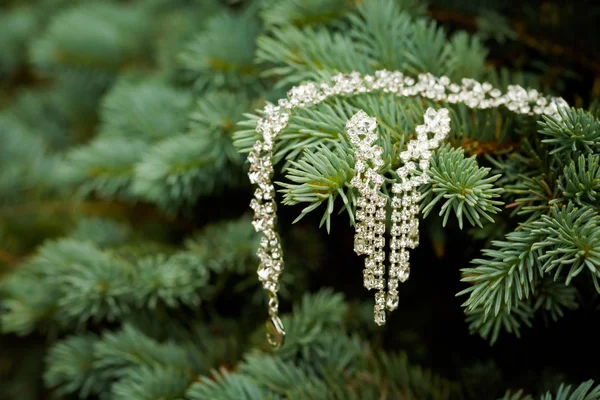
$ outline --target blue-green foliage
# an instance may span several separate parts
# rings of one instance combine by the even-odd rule
[[[36,32],[36,25],[39,17],[32,9],[24,7],[15,9],[8,13],[0,15],[0,46],[3,50],[3,54],[0,60],[0,78],[13,74],[18,68],[24,64],[27,56],[27,48],[28,42],[32,39]]]
[[[56,68],[91,68],[112,71],[143,56],[149,43],[151,28],[146,12],[143,8],[100,2],[95,3],[76,5],[59,12],[52,19],[42,36],[36,40],[30,49],[31,62],[43,69],[52,71]],[[79,31],[78,35],[72,34]]]
[[[589,380],[573,388],[572,385],[567,385],[561,384],[556,393],[555,394],[548,391],[539,397],[534,397],[543,400],[593,400],[600,399],[600,385],[594,386],[594,380]],[[533,396],[525,394],[523,390],[520,390],[513,393],[509,391],[499,400],[534,400]]]
[[[206,26],[191,39],[180,57],[182,67],[186,70],[193,80],[195,88],[202,89],[206,87],[219,88],[251,86],[257,84],[258,70],[253,62],[256,45],[256,39],[261,30],[261,26],[255,14],[255,10],[250,9],[243,14],[239,15],[223,12],[218,14],[207,22]]]
[[[57,396],[110,399],[384,399],[461,399],[464,385],[408,362],[407,354],[383,351],[372,328],[363,327],[360,312],[372,306],[365,302],[346,302],[341,294],[327,289],[308,294],[306,288],[321,286],[310,273],[331,266],[323,262],[318,234],[304,227],[285,231],[286,272],[282,277],[280,298],[296,301],[292,311],[282,316],[287,331],[286,344],[275,354],[264,349],[264,331],[256,327],[267,304],[255,275],[258,238],[248,217],[224,218],[240,211],[229,203],[245,202],[250,192],[244,159],[258,136],[255,127],[265,101],[276,101],[294,84],[352,71],[399,70],[411,76],[425,71],[457,81],[465,77],[485,80],[502,89],[513,83],[543,90],[543,76],[494,68],[487,63],[486,39],[514,40],[516,32],[484,2],[477,6],[479,33],[454,31],[428,17],[426,4],[415,0],[262,0],[239,2],[196,0],[79,1],[71,0],[14,1],[0,7],[0,256],[0,333],[21,336],[44,333],[49,347],[44,366],[44,385]],[[600,291],[600,126],[598,108],[561,110],[561,118],[516,117],[504,109],[474,111],[460,105],[448,105],[453,120],[448,143],[431,158],[430,182],[421,189],[428,236],[469,223],[475,247],[482,238],[489,244],[469,267],[462,266],[464,305],[469,330],[494,343],[504,331],[518,335],[541,315],[553,321],[584,304],[586,287]],[[395,182],[401,154],[428,106],[441,106],[429,101],[376,93],[329,99],[316,106],[295,111],[276,142],[274,156],[279,203],[297,213],[296,222],[317,209],[327,230],[342,220],[353,224],[357,192],[348,185],[354,174],[354,157],[344,131],[346,120],[360,108],[377,118],[387,183]],[[599,400],[600,387],[590,381],[543,394],[541,400]],[[522,391],[507,392],[504,399],[534,399]],[[223,313],[225,303],[240,305]]]

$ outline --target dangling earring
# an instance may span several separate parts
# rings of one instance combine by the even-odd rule
[[[409,275],[409,254],[408,249],[417,247],[419,234],[418,227],[419,194],[417,188],[428,181],[429,160],[432,152],[448,134],[450,118],[446,108],[437,112],[430,107],[425,114],[425,124],[416,127],[417,137],[408,143],[407,150],[399,154],[404,164],[396,172],[401,182],[393,184],[391,243],[390,261],[387,297],[385,291],[385,229],[387,199],[380,191],[385,179],[380,172],[383,163],[381,147],[375,145],[377,124],[375,119],[360,109],[346,124],[346,131],[355,151],[355,175],[350,184],[359,191],[355,219],[355,241],[354,250],[359,255],[366,255],[363,273],[364,277],[364,286],[368,289],[378,289],[375,295],[374,320],[379,325],[384,325],[386,318],[385,310],[393,311],[398,305],[398,282],[405,282]],[[433,137],[429,138],[428,133],[434,133]]]
[[[397,290],[398,282],[404,282],[408,279],[410,270],[408,249],[415,249],[419,243],[419,221],[417,216],[419,209],[418,203],[420,196],[418,189],[420,185],[425,184],[429,181],[428,170],[432,153],[447,136],[450,131],[450,121],[448,109],[443,108],[436,112],[433,108],[428,108],[424,116],[425,123],[416,127],[417,139],[410,140],[406,150],[400,153],[400,157],[405,164],[396,170],[401,182],[392,185],[393,198],[391,203],[392,216],[390,264],[387,299],[386,303],[388,310],[392,311],[397,308],[399,299]],[[428,136],[431,132],[433,137]]]
[[[357,201],[354,251],[359,255],[367,255],[363,272],[363,278],[364,286],[368,289],[376,289],[374,315],[376,323],[380,325],[385,324],[385,254],[384,249],[385,243],[386,197],[379,191],[384,182],[384,177],[378,171],[383,166],[382,153],[382,148],[373,144],[377,138],[376,129],[376,120],[360,110],[346,123],[346,130],[351,142],[355,149],[355,175],[350,184],[358,189],[360,196]]]

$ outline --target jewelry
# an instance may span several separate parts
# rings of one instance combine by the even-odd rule
[[[377,137],[375,133],[376,121],[362,110],[358,111],[346,124],[346,131],[355,150],[355,175],[349,184],[358,189],[360,196],[357,201],[354,250],[359,255],[366,254],[364,273],[364,286],[368,289],[379,289],[375,295],[374,320],[379,326],[385,323],[385,309],[392,311],[398,307],[398,282],[407,281],[409,274],[409,253],[407,249],[418,247],[418,196],[417,187],[428,182],[427,172],[432,150],[436,149],[450,131],[450,121],[448,109],[443,108],[437,112],[429,107],[425,114],[425,124],[416,127],[417,137],[408,143],[407,150],[400,153],[400,158],[405,164],[396,171],[402,183],[393,183],[391,243],[390,264],[387,297],[384,288],[385,259],[384,244],[387,198],[379,191],[385,179],[378,170],[383,164],[381,147],[373,144]],[[429,138],[427,133],[433,133],[435,137]],[[420,168],[420,174],[415,173]]]
[[[384,239],[386,214],[385,206],[388,200],[380,191],[381,186],[384,182],[384,177],[377,171],[384,164],[381,156],[383,152],[382,148],[373,144],[377,137],[375,132],[376,126],[376,120],[360,110],[346,123],[346,131],[355,150],[356,161],[355,166],[356,174],[350,184],[358,189],[360,195],[357,202],[354,250],[358,255],[366,254],[364,273],[364,286],[368,289],[379,289],[375,296],[375,321],[380,325],[385,322],[385,283],[384,279],[385,267]]]
[[[341,95],[351,95],[381,91],[405,97],[418,96],[440,102],[462,103],[471,108],[488,109],[503,106],[516,113],[530,115],[548,115],[560,120],[559,108],[569,107],[564,99],[544,96],[535,90],[527,90],[517,85],[510,85],[504,94],[488,82],[480,83],[472,79],[463,79],[460,84],[452,83],[448,77],[435,77],[430,74],[419,74],[417,80],[398,71],[381,70],[372,75],[362,75],[357,72],[335,75],[330,82],[317,83],[311,82],[292,88],[286,98],[280,99],[276,105],[268,104],[263,111],[263,117],[257,121],[256,130],[262,136],[255,144],[248,157],[250,165],[249,177],[251,182],[257,186],[251,206],[255,213],[253,223],[255,229],[263,234],[258,253],[259,260],[258,276],[269,297],[268,341],[275,349],[282,344],[285,334],[278,312],[278,288],[279,277],[283,269],[283,263],[280,239],[275,229],[276,215],[275,190],[271,180],[273,173],[272,156],[274,142],[277,136],[287,125],[292,110],[318,104],[330,97]],[[394,204],[402,219],[402,210],[411,213],[416,208],[415,191],[404,192]],[[398,254],[397,268],[393,267],[394,276],[401,280],[407,275],[408,254],[401,246],[395,254]],[[416,245],[415,234],[416,226],[413,222],[405,236],[406,247]],[[388,297],[388,309],[395,308],[397,301],[393,295]],[[406,167],[415,151],[409,149]],[[393,233],[393,237],[402,241],[403,236]],[[401,178],[404,172],[397,172]]]
[[[392,184],[392,216],[390,266],[386,304],[388,311],[396,310],[399,301],[397,288],[399,282],[405,282],[409,276],[409,255],[408,248],[416,248],[419,243],[419,233],[418,229],[419,221],[416,216],[419,210],[418,202],[419,198],[418,187],[429,182],[428,172],[429,162],[433,152],[446,137],[450,131],[449,109],[443,108],[436,112],[433,108],[428,108],[424,116],[425,124],[416,127],[417,138],[409,142],[406,150],[400,153],[400,158],[406,163],[396,171],[402,183]],[[433,133],[433,137],[428,137],[428,133]],[[420,174],[415,174],[417,170],[421,170]]]

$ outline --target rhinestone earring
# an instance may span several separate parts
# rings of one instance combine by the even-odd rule
[[[425,123],[416,127],[417,138],[408,142],[407,149],[399,155],[404,164],[396,172],[401,182],[392,185],[392,223],[390,247],[390,263],[387,296],[385,292],[385,254],[386,210],[387,198],[380,191],[385,180],[380,170],[384,163],[382,157],[382,148],[374,144],[377,138],[376,129],[376,120],[360,109],[346,124],[346,132],[355,151],[355,174],[350,184],[358,190],[359,196],[357,201],[354,250],[359,255],[366,255],[363,273],[363,284],[368,290],[377,289],[375,296],[374,319],[378,325],[384,325],[386,318],[385,310],[393,311],[398,305],[398,283],[407,281],[409,274],[409,249],[417,248],[419,235],[418,226],[419,196],[418,189],[420,185],[428,182],[428,171],[432,150],[436,149],[450,131],[448,109],[436,111],[430,107],[424,115]],[[435,134],[430,139],[429,133]]]
[[[397,290],[398,282],[404,282],[408,279],[410,270],[408,249],[415,249],[419,243],[419,220],[417,216],[419,209],[418,203],[420,196],[418,189],[419,185],[426,184],[429,180],[428,170],[432,153],[448,135],[450,131],[450,121],[448,109],[443,108],[436,112],[433,108],[427,108],[424,117],[424,124],[416,127],[417,138],[408,142],[407,149],[399,154],[404,165],[395,170],[401,182],[392,185],[393,198],[391,203],[392,213],[390,265],[386,305],[388,310],[392,311],[397,308],[399,299]],[[432,138],[427,134],[433,134]]]
[[[376,289],[374,315],[376,324],[382,325],[385,321],[385,254],[384,250],[385,242],[385,230],[387,198],[381,193],[380,189],[384,182],[384,176],[378,171],[383,165],[382,155],[383,151],[381,147],[374,144],[377,137],[376,130],[376,120],[360,110],[346,123],[346,131],[355,150],[355,175],[350,184],[357,189],[360,195],[357,201],[354,251],[359,255],[367,255],[363,272],[363,284],[368,289]]]

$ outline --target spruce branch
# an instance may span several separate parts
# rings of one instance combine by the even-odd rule
[[[220,160],[225,159],[236,165],[241,165],[240,155],[236,150],[232,143],[232,136],[236,123],[249,108],[249,100],[242,94],[236,94],[232,92],[221,92],[210,92],[198,99],[195,106],[189,114],[188,131],[193,135],[209,137],[214,143],[210,151],[216,154],[215,158]]]
[[[301,27],[299,26],[324,24],[337,19],[344,15],[349,9],[353,2],[350,0],[329,0],[325,1],[321,0],[278,0],[276,1],[263,1],[261,13],[261,17],[267,27],[276,25],[279,26],[291,25]]]
[[[99,134],[103,136],[126,138],[132,140],[143,140],[151,142],[166,138],[176,133],[182,132],[185,127],[191,103],[191,97],[189,93],[175,89],[159,81],[144,81],[140,83],[123,80],[114,85],[102,101],[101,108]]]
[[[45,173],[53,170],[55,160],[47,155],[47,145],[42,139],[31,132],[24,126],[14,119],[4,118],[0,115],[0,152],[0,168],[3,172],[0,176],[0,205],[5,206],[16,204],[23,201],[25,196],[35,190],[49,185],[45,180]]]
[[[20,135],[36,135],[38,140],[43,143],[45,148],[50,150],[63,149],[73,143],[70,134],[70,121],[72,114],[64,108],[70,107],[70,102],[65,100],[66,94],[63,85],[60,85],[60,93],[48,90],[44,91],[24,90],[15,95],[14,99],[7,107],[3,108],[0,114],[2,120],[1,124],[5,130],[14,130],[23,131]],[[93,91],[91,82],[88,82],[88,90]],[[58,95],[63,94],[64,98]],[[30,151],[30,155],[35,153]]]
[[[168,367],[178,369],[183,375],[192,374],[196,370],[192,359],[194,355],[180,345],[173,342],[160,343],[144,334],[129,324],[125,324],[119,331],[112,333],[105,333],[99,342],[94,345],[94,367],[99,371],[100,375],[110,379],[119,379],[127,376],[130,371],[138,368],[155,366],[164,368]]]
[[[345,333],[344,316],[346,306],[340,294],[327,290],[323,290],[318,293],[305,295],[300,304],[295,304],[293,314],[284,316],[285,324],[294,343],[287,341],[276,354],[265,354],[249,353],[244,357],[235,373],[231,374],[224,371],[212,371],[210,375],[199,378],[190,388],[187,398],[235,399],[238,395],[247,398],[281,398],[298,400],[307,398],[324,399],[377,400],[384,394],[392,398],[440,400],[454,398],[460,394],[457,385],[425,369],[409,363],[405,354],[374,352],[369,350],[367,344]],[[302,328],[302,338],[298,336]]]
[[[286,178],[295,183],[278,182],[284,189],[280,191],[284,193],[283,204],[292,205],[304,202],[311,204],[304,208],[294,222],[296,222],[325,202],[326,206],[321,222],[326,224],[329,233],[331,215],[334,211],[334,203],[337,197],[341,197],[350,218],[353,222],[353,209],[356,202],[356,193],[346,188],[354,174],[353,169],[354,161],[352,156],[340,145],[336,145],[334,152],[324,145],[320,145],[313,151],[305,149],[303,157],[296,161],[291,161],[291,167],[287,169]]]
[[[193,203],[201,196],[221,190],[241,183],[241,172],[239,167],[242,161],[232,144],[231,133],[235,122],[248,107],[248,101],[242,96],[235,96],[231,93],[223,92],[210,92],[198,99],[189,117],[188,128],[189,134],[173,136],[153,146],[141,159],[136,168],[132,190],[135,195],[157,204],[167,211],[173,211]]]
[[[72,239],[80,241],[91,242],[97,247],[102,248],[107,248],[112,246],[121,245],[128,240],[131,234],[130,228],[127,225],[119,223],[113,219],[97,217],[85,217],[76,222],[78,223],[69,234]]]
[[[194,81],[194,85],[197,89],[212,88],[243,88],[247,85],[254,88],[260,88],[257,68],[253,63],[256,46],[256,39],[262,29],[252,7],[240,14],[220,13],[211,18],[206,24],[206,28],[194,36],[179,56],[181,66]]]
[[[466,77],[478,79],[484,70],[483,65],[487,52],[477,37],[470,37],[464,32],[457,33],[448,41],[444,30],[429,20],[414,16],[422,14],[422,8],[415,4],[401,5],[395,2],[378,0],[361,3],[357,8],[357,12],[348,17],[351,25],[350,33],[362,51],[373,59],[375,68],[382,68],[405,71],[412,74],[427,72],[438,76],[445,75],[455,79]]]
[[[548,116],[544,116],[543,121],[540,121],[540,133],[548,137],[541,142],[547,143],[551,146],[550,155],[557,154],[565,163],[573,159],[580,154],[587,155],[600,153],[600,122],[591,114],[581,109],[572,108],[568,109],[559,109],[560,120]]]
[[[346,368],[339,369],[339,367],[315,370],[312,366],[310,356],[303,356],[299,361],[283,360],[275,355],[249,356],[241,363],[240,370],[241,376],[250,378],[247,382],[266,391],[279,395],[283,398],[297,400],[309,398],[328,399],[376,400],[381,398],[382,393],[392,398],[419,399],[445,399],[456,398],[459,393],[455,384],[429,371],[409,363],[405,354],[385,354],[381,352],[373,353],[366,350]],[[337,334],[338,340],[347,341],[347,336]],[[227,398],[215,394],[215,399]],[[197,386],[204,386],[204,380]],[[207,380],[206,385],[212,385]]]
[[[572,160],[569,164],[564,167],[562,176],[558,183],[558,187],[562,194],[566,199],[571,200],[581,206],[586,204],[600,206],[600,156],[588,155],[588,158],[581,155],[576,160]]]
[[[12,333],[22,336],[32,333],[38,328],[45,328],[54,318],[56,311],[56,301],[57,291],[48,287],[44,290],[39,290],[40,275],[38,271],[33,271],[28,268],[22,268],[2,280],[0,287],[0,333]]]
[[[61,174],[61,179],[68,183],[78,185],[79,194],[83,196],[93,193],[106,198],[122,197],[127,198],[131,196],[129,191],[137,162],[150,146],[144,140],[127,138],[116,136],[101,136],[86,145],[72,149],[67,155]]]
[[[568,206],[558,207],[553,207],[551,215],[543,215],[533,231],[543,239],[531,247],[541,251],[539,259],[543,264],[544,273],[555,271],[555,279],[561,274],[563,267],[570,266],[565,282],[568,286],[572,279],[586,269],[590,272],[596,290],[600,293],[600,285],[598,281],[600,277],[600,216],[594,209],[587,207],[575,208],[571,202]]]
[[[168,212],[173,212],[196,201],[199,197],[241,183],[240,157],[233,148],[230,135],[233,123],[247,106],[247,101],[228,93],[210,93],[199,99],[190,117],[188,134],[181,133],[188,123],[187,114],[190,107],[190,96],[160,83],[133,84],[125,81],[114,88],[104,99],[101,132],[92,142],[71,151],[62,167],[62,180],[79,184],[80,193],[86,195],[93,192],[104,197],[119,197],[147,200],[158,205]],[[149,111],[152,118],[146,117]]]
[[[168,366],[143,366],[130,370],[125,376],[111,386],[111,392],[114,399],[123,400],[164,400],[168,399],[177,400],[182,400],[190,384],[191,376],[178,369]]]
[[[562,310],[576,308],[574,289],[570,287],[571,280],[585,269],[589,270],[596,290],[600,289],[598,282],[598,230],[599,217],[595,211],[587,207],[577,208],[571,204],[563,207],[553,206],[550,215],[542,215],[539,220],[521,224],[519,230],[507,234],[505,241],[492,241],[493,249],[483,249],[484,259],[475,259],[471,262],[477,267],[462,269],[463,275],[462,281],[473,284],[456,295],[469,294],[469,298],[463,304],[472,331],[477,331],[485,338],[491,338],[492,342],[496,340],[502,326],[508,331],[518,333],[521,322],[529,326],[534,311],[542,309],[549,313],[554,320],[563,314]],[[548,273],[554,271],[553,283],[548,281]],[[561,274],[564,266],[570,267],[566,274]]]
[[[53,76],[52,84],[38,83],[41,87],[22,88],[11,96],[12,101],[0,110],[0,126],[6,129],[24,131],[18,135],[32,135],[44,143],[45,151],[50,155],[55,152],[63,152],[80,140],[85,139],[90,135],[96,117],[98,102],[114,78],[107,72],[80,69],[74,70],[57,71]],[[48,170],[44,170],[44,175],[48,176]],[[30,150],[29,156],[35,153]]]
[[[237,220],[223,221],[218,223],[206,225],[201,232],[186,240],[185,245],[188,250],[202,259],[208,268],[215,273],[223,273],[229,271],[245,274],[250,272],[250,268],[254,269],[257,260],[256,253],[259,243],[259,236],[255,231],[251,223],[251,219],[247,214]]]
[[[240,399],[253,400],[262,400],[269,397],[273,393],[270,393],[265,389],[258,387],[253,380],[246,376],[238,373],[229,373],[224,369],[212,371],[211,376],[202,378],[198,382],[194,383],[188,391],[185,398],[191,400],[202,400],[206,399],[223,400],[236,400]]]
[[[322,27],[315,28],[309,27],[300,28],[292,27],[284,28],[274,28],[269,36],[260,36],[257,40],[258,49],[256,54],[257,62],[273,65],[263,72],[263,76],[270,76],[277,75],[282,77],[276,82],[276,87],[280,87],[301,82],[305,80],[312,80],[319,81],[332,76],[338,72],[349,72],[354,71],[369,72],[371,62],[369,58],[359,50],[358,46],[347,36],[340,33],[333,33]]]
[[[533,306],[535,312],[541,310],[550,317],[553,321],[557,321],[564,316],[564,310],[574,310],[578,308],[577,298],[578,292],[575,287],[566,285],[565,280],[561,278],[557,280],[545,277],[540,283],[536,290]]]
[[[151,31],[149,17],[143,8],[112,3],[93,3],[76,5],[60,12],[53,17],[50,24],[38,40],[33,43],[31,50],[31,58],[34,64],[42,69],[51,71],[62,68],[78,68],[82,67],[114,72],[124,65],[145,57],[145,52]],[[73,36],[73,32],[80,33]]]
[[[248,376],[261,387],[278,394],[284,398],[313,398],[327,392],[327,389],[321,380],[314,374],[292,362],[285,362],[280,358],[267,355],[247,355],[240,367],[240,373],[244,374]]]
[[[400,398],[415,399],[447,400],[462,397],[458,384],[439,375],[432,371],[418,365],[412,364],[405,353],[392,353],[380,351],[374,351],[367,364],[366,373],[373,376],[378,383],[375,387],[376,391],[372,395],[373,400],[378,399],[380,395],[382,387],[389,387],[391,395]]]
[[[143,258],[137,261],[138,281],[146,283],[140,286],[133,296],[137,302],[151,309],[164,305],[170,308],[176,308],[184,304],[195,308],[200,302],[199,290],[207,285],[209,275],[200,258],[190,253],[181,252],[168,257],[164,255]]]
[[[318,293],[303,296],[301,302],[294,304],[293,313],[284,316],[282,320],[286,329],[286,343],[280,350],[280,356],[291,360],[295,354],[321,354],[326,349],[322,332],[330,330],[341,330],[344,316],[347,311],[347,306],[344,302],[343,296],[328,289],[321,289]]]
[[[27,48],[28,42],[37,34],[39,17],[34,9],[25,7],[14,9],[0,16],[0,46],[3,50],[2,57],[0,60],[0,77],[9,77],[15,73],[25,62],[27,58]]]
[[[428,72],[436,76],[448,75],[448,71],[447,67],[451,61],[451,54],[446,42],[446,34],[443,28],[437,26],[436,22],[422,19],[416,21],[412,29],[412,35],[411,40],[406,43],[407,47],[405,53],[407,60],[406,70],[411,73],[415,74]]]
[[[503,304],[498,313],[488,317],[483,309],[477,309],[466,312],[466,321],[469,325],[469,332],[478,334],[484,339],[488,340],[492,346],[497,340],[502,329],[513,334],[519,338],[522,325],[532,328],[532,321],[534,312],[529,301],[521,301],[520,303],[513,305],[510,311]]]
[[[99,338],[92,335],[72,336],[59,342],[52,347],[48,356],[49,367],[44,376],[47,385],[55,388],[59,394],[71,394],[78,393],[81,398],[96,394],[105,397],[110,389],[115,399],[140,399],[144,398],[157,399],[181,399],[196,374],[203,370],[197,364],[203,356],[190,344],[179,345],[171,342],[161,343],[147,336],[127,323],[117,333],[106,333]]]
[[[135,196],[157,204],[166,211],[175,211],[181,207],[189,206],[201,196],[222,190],[241,181],[241,172],[225,168],[227,164],[222,154],[212,150],[215,143],[210,137],[182,134],[167,139],[155,145],[145,154],[141,158],[140,162],[135,166],[134,179],[132,190]]]
[[[527,221],[534,221],[538,219],[543,215],[548,213],[552,205],[560,202],[560,193],[558,187],[554,184],[556,180],[543,174],[535,177],[523,176],[519,176],[519,180],[513,184],[506,187],[506,192],[516,197],[511,205],[514,206],[513,215],[527,215]]]
[[[179,307],[183,304],[194,306],[198,305],[203,292],[208,286],[208,272],[201,258],[190,252],[178,252],[168,256],[160,253],[150,256],[138,256],[137,260],[130,262],[114,253],[103,251],[90,243],[73,239],[62,239],[44,244],[26,268],[2,286],[4,294],[2,302],[4,327],[8,332],[29,333],[35,325],[51,320],[62,327],[78,324],[82,325],[89,321],[116,321],[127,317],[133,310]],[[18,291],[42,282],[46,290],[36,292],[35,296],[24,296]]]
[[[447,68],[446,75],[455,80],[467,77],[472,79],[481,80],[485,71],[484,64],[489,53],[477,35],[470,35],[463,31],[459,31],[452,36],[446,48],[450,55]]]
[[[375,68],[385,68],[390,70],[405,69],[407,61],[405,57],[405,46],[411,35],[413,16],[406,12],[396,2],[381,0],[362,2],[357,6],[357,12],[350,14],[348,18],[352,28],[350,34],[361,50],[371,58],[376,61]]]
[[[463,277],[461,281],[473,284],[456,295],[470,294],[468,298],[463,305],[467,312],[473,312],[481,307],[484,315],[498,315],[504,305],[509,313],[512,305],[529,298],[534,291],[535,284],[543,272],[543,265],[539,258],[543,253],[535,245],[541,238],[534,233],[532,225],[522,225],[521,230],[508,233],[503,241],[492,241],[493,249],[482,249],[483,255],[487,257],[483,259],[476,258],[472,262],[476,267],[462,269]]]
[[[63,239],[45,244],[32,261],[35,269],[47,271],[46,283],[54,287],[60,293],[56,301],[57,312],[56,317],[67,322],[76,322],[83,323],[90,319],[95,321],[104,320],[114,321],[120,316],[129,311],[131,302],[130,297],[130,275],[134,270],[123,261],[103,252],[86,242],[80,242],[70,239]]]
[[[478,167],[475,157],[465,158],[463,149],[453,149],[445,144],[432,156],[429,176],[431,181],[424,191],[424,202],[423,215],[427,216],[439,202],[445,200],[438,215],[443,216],[443,225],[446,225],[451,211],[455,213],[461,229],[463,225],[463,215],[472,225],[482,227],[482,218],[494,222],[490,214],[495,214],[501,209],[496,206],[503,204],[500,200],[493,200],[499,197],[503,189],[494,187],[493,182],[498,179],[500,175],[488,176],[490,168]]]
[[[205,27],[207,22],[214,16],[228,7],[218,0],[194,1],[171,1],[157,0],[159,1],[143,2],[142,6],[151,10],[154,20],[155,38],[153,49],[157,70],[171,82],[189,84],[189,78],[180,67],[179,57],[191,38]]]
[[[44,374],[44,381],[47,386],[53,388],[58,395],[78,394],[80,398],[86,398],[89,396],[101,394],[109,389],[110,382],[106,379],[99,376],[93,365],[94,361],[94,345],[100,340],[97,336],[90,334],[85,335],[79,335],[70,337],[52,346],[46,358],[48,367]]]
[[[600,399],[600,385],[594,386],[594,380],[589,380],[580,384],[574,388],[570,385],[561,384],[555,393],[548,391],[539,397],[540,400],[596,400]],[[515,392],[507,391],[503,397],[498,400],[534,400],[534,397],[530,395],[525,395],[523,389]]]
[[[281,134],[279,140],[281,144],[276,150],[274,154],[274,160],[278,161],[284,159],[289,160],[298,159],[302,154],[305,149],[315,149],[323,144],[327,144],[331,141],[345,137],[345,122],[358,110],[349,104],[345,104],[339,98],[337,101],[306,109],[298,110],[299,112],[292,116],[286,128]],[[341,141],[346,144],[346,149],[348,146],[348,142]],[[284,164],[284,171],[287,165]]]

